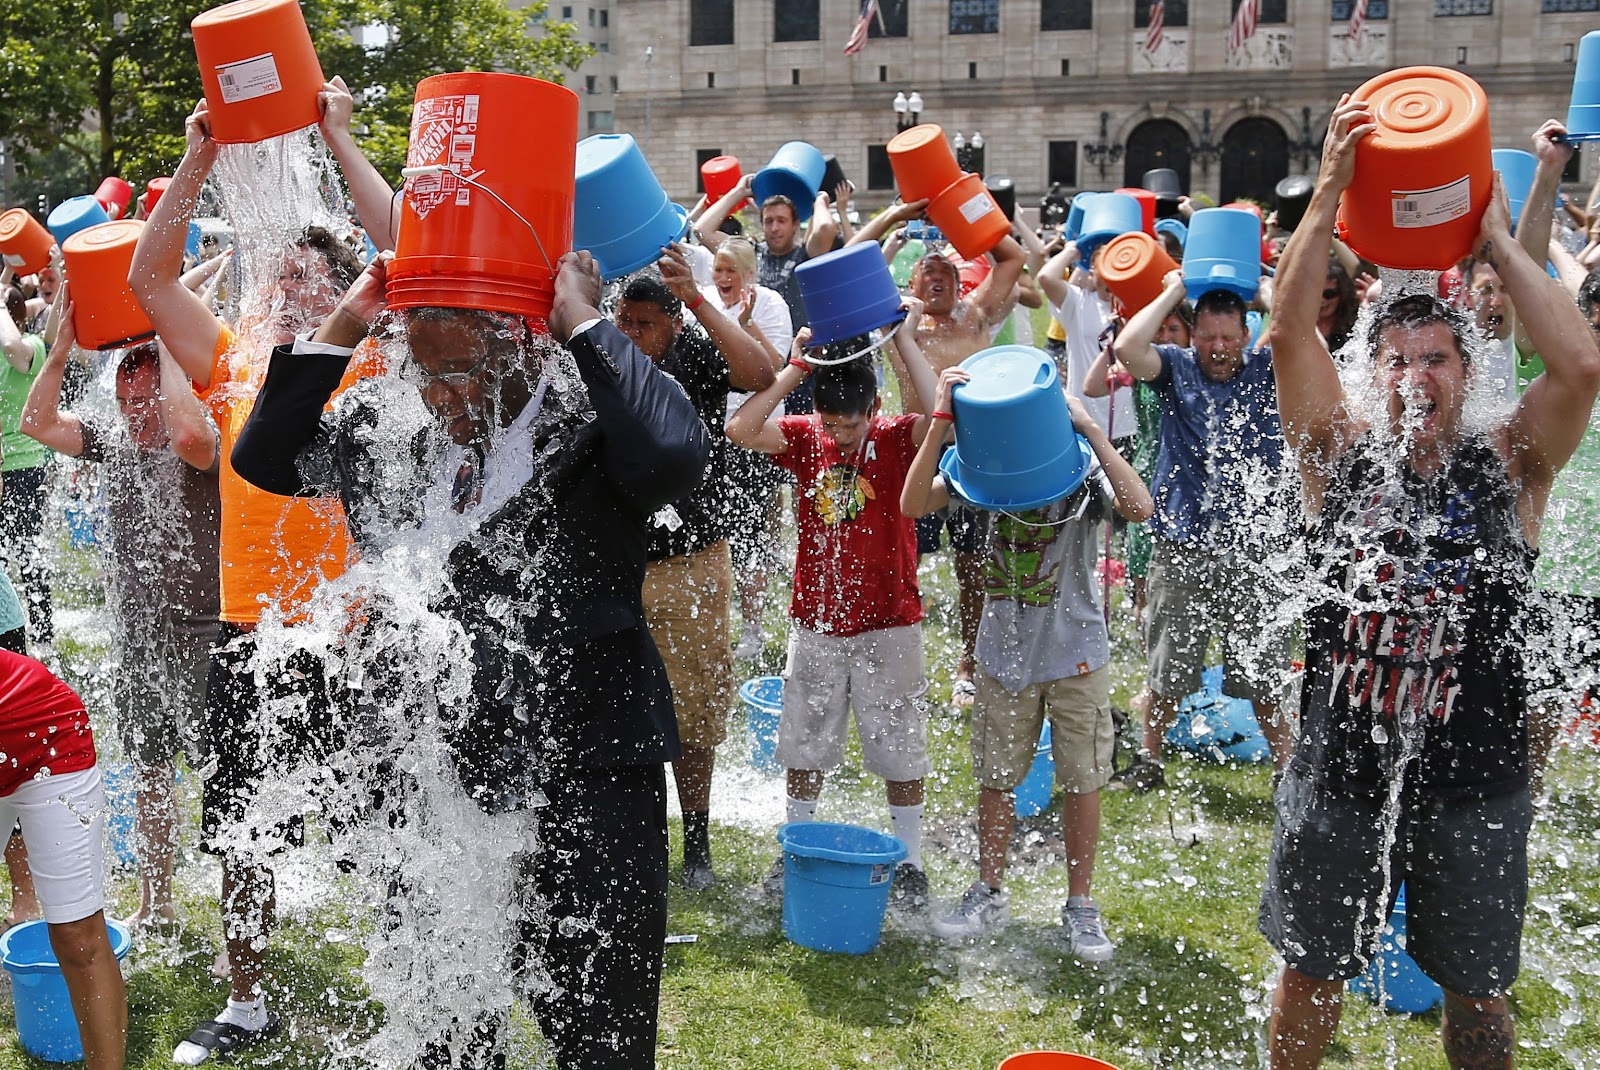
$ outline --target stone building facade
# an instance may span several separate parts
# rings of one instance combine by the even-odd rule
[[[1495,146],[1523,148],[1542,119],[1565,116],[1577,40],[1600,24],[1596,0],[1369,0],[1359,38],[1351,37],[1351,0],[1261,0],[1258,29],[1241,49],[1228,49],[1229,27],[1239,0],[1166,0],[1158,41],[1149,33],[1150,0],[880,0],[884,18],[859,54],[842,54],[860,9],[858,0],[612,0],[611,43],[620,78],[614,103],[615,129],[635,134],[672,197],[688,202],[698,194],[698,161],[726,152],[756,170],[786,140],[803,139],[838,157],[865,207],[881,206],[895,195],[882,147],[898,128],[893,98],[916,91],[925,105],[920,118],[983,148],[971,158],[987,175],[1008,174],[1027,203],[1057,182],[1070,191],[1135,184],[1147,167],[1173,166],[1194,191],[1219,199],[1266,196],[1282,176],[1314,169],[1329,113],[1339,94],[1390,68],[1422,63],[1459,68],[1488,92]],[[1590,148],[1567,173],[1574,182],[1594,179],[1596,153]]]

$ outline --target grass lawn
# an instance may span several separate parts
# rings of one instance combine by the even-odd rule
[[[782,816],[782,781],[751,769],[742,714],[734,714],[713,801],[713,843],[721,884],[708,893],[672,892],[670,929],[699,940],[667,948],[658,1063],[667,1068],[992,1068],[1012,1052],[1042,1047],[1091,1054],[1124,1069],[1257,1067],[1274,962],[1254,923],[1271,821],[1267,770],[1177,760],[1169,766],[1170,790],[1139,797],[1108,795],[1094,889],[1118,952],[1110,964],[1088,967],[1068,955],[1059,919],[1067,885],[1055,810],[1018,824],[1009,883],[1014,921],[993,940],[953,947],[891,918],[879,949],[859,958],[797,948],[783,937],[778,907],[760,894]],[[1513,990],[1523,1068],[1600,1067],[1600,815],[1594,802],[1595,750],[1559,752],[1552,796],[1535,826],[1523,975]],[[274,1005],[289,1025],[281,1038],[231,1063],[243,1067],[323,1067],[372,1032],[384,1012],[365,998],[359,978],[360,936],[371,917],[362,888],[312,879],[323,868],[312,848],[312,862],[286,865],[280,898],[284,924],[268,956]],[[220,1009],[226,988],[207,973],[220,940],[215,863],[191,850],[179,864],[185,926],[176,938],[137,945],[126,966],[132,1014],[129,1067],[170,1067],[170,1050],[200,1019]],[[944,555],[928,562],[931,776],[925,852],[938,909],[950,907],[975,876],[975,827],[966,717],[949,709],[949,679],[956,655],[953,584]],[[1354,996],[1328,1066],[1442,1068],[1438,1014],[1389,1016]],[[67,673],[103,712],[105,640],[91,561],[77,555],[61,579]],[[888,828],[882,785],[862,773],[855,752],[825,790],[819,817]],[[1117,620],[1115,704],[1125,706],[1139,671],[1125,616]],[[0,1068],[39,1067],[16,1043],[9,1000],[0,997]],[[768,650],[741,677],[781,668],[784,606],[773,599]],[[136,904],[136,886],[126,870],[110,881],[115,916]],[[523,1020],[514,1067],[540,1066],[535,1031]],[[196,777],[182,780],[192,818]]]

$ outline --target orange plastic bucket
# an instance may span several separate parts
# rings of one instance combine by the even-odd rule
[[[99,185],[94,196],[113,220],[128,215],[128,206],[132,198],[132,186],[119,176],[106,176]]]
[[[1107,243],[1101,250],[1097,268],[1098,276],[1121,303],[1127,315],[1131,316],[1155,300],[1164,290],[1164,276],[1179,267],[1160,242],[1141,231],[1121,235]]]
[[[0,215],[0,257],[20,275],[34,274],[49,265],[51,250],[55,242],[50,232],[24,209],[19,207],[10,209]]]
[[[960,167],[941,127],[935,124],[923,124],[899,133],[887,143],[886,151],[902,200],[909,202],[934,198],[963,178]]]
[[[1338,233],[1360,256],[1382,266],[1403,269],[1445,270],[1470,252],[1493,187],[1488,98],[1477,83],[1457,70],[1435,67],[1409,67],[1388,72],[1363,83],[1352,98],[1368,102],[1377,130],[1357,143],[1354,179],[1340,201]]]
[[[1143,233],[1153,235],[1158,206],[1156,194],[1152,191],[1139,187],[1122,187],[1112,191],[1126,194],[1135,198],[1139,203],[1141,214]]]
[[[931,201],[927,209],[927,217],[965,260],[980,259],[1011,232],[1011,224],[978,175],[964,174]]]
[[[63,242],[62,252],[71,286],[74,327],[79,345],[86,349],[104,350],[132,344],[153,337],[155,332],[147,316],[134,297],[128,279],[134,249],[144,225],[142,221],[127,219],[97,224],[74,233]]]
[[[1047,1051],[1035,1051],[1011,1055],[1000,1064],[998,1070],[1119,1070],[1114,1065],[1092,1057],[1071,1053]]]
[[[708,202],[713,204],[735,187],[743,176],[738,157],[727,155],[719,155],[704,162],[699,169]],[[738,211],[750,203],[747,198],[734,207],[733,211]]]
[[[578,100],[573,91],[552,83],[511,73],[464,72],[430,76],[417,85],[395,259],[387,269],[387,302],[393,308],[433,306],[473,309],[547,318],[554,298],[554,266],[572,245]]]
[[[297,0],[235,0],[199,14],[190,23],[214,140],[220,143],[255,143],[310,126],[320,121],[317,97],[325,79]]]

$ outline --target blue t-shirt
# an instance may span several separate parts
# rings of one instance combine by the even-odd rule
[[[1159,399],[1161,417],[1158,455],[1151,489],[1156,509],[1149,525],[1155,535],[1173,542],[1225,549],[1271,541],[1285,533],[1280,478],[1283,441],[1269,348],[1249,349],[1239,372],[1230,380],[1215,383],[1200,370],[1194,350],[1160,344],[1161,373],[1149,383]]]

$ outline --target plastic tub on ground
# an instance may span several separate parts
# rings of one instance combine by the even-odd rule
[[[783,849],[785,878],[782,915],[785,937],[801,946],[824,952],[867,954],[878,945],[896,866],[908,853],[904,844],[892,835],[851,825],[820,822],[799,822],[782,825],[777,836]]]
[[[783,771],[775,756],[783,699],[783,678],[778,676],[763,676],[746,681],[739,687],[739,695],[745,707],[751,752],[751,764],[758,771],[768,774],[776,774]]]
[[[79,1029],[62,971],[49,940],[47,923],[41,920],[22,923],[0,935],[0,963],[10,975],[18,1040],[26,1052],[44,1061],[60,1063],[81,1061],[84,1055]],[[125,958],[131,944],[130,931],[119,922],[108,920],[111,948],[119,963]]]
[[[1053,759],[1051,723],[1046,718],[1036,750],[1034,760],[1026,777],[1014,790],[1014,813],[1017,818],[1031,818],[1043,812],[1049,805],[1055,786],[1055,768]]]

